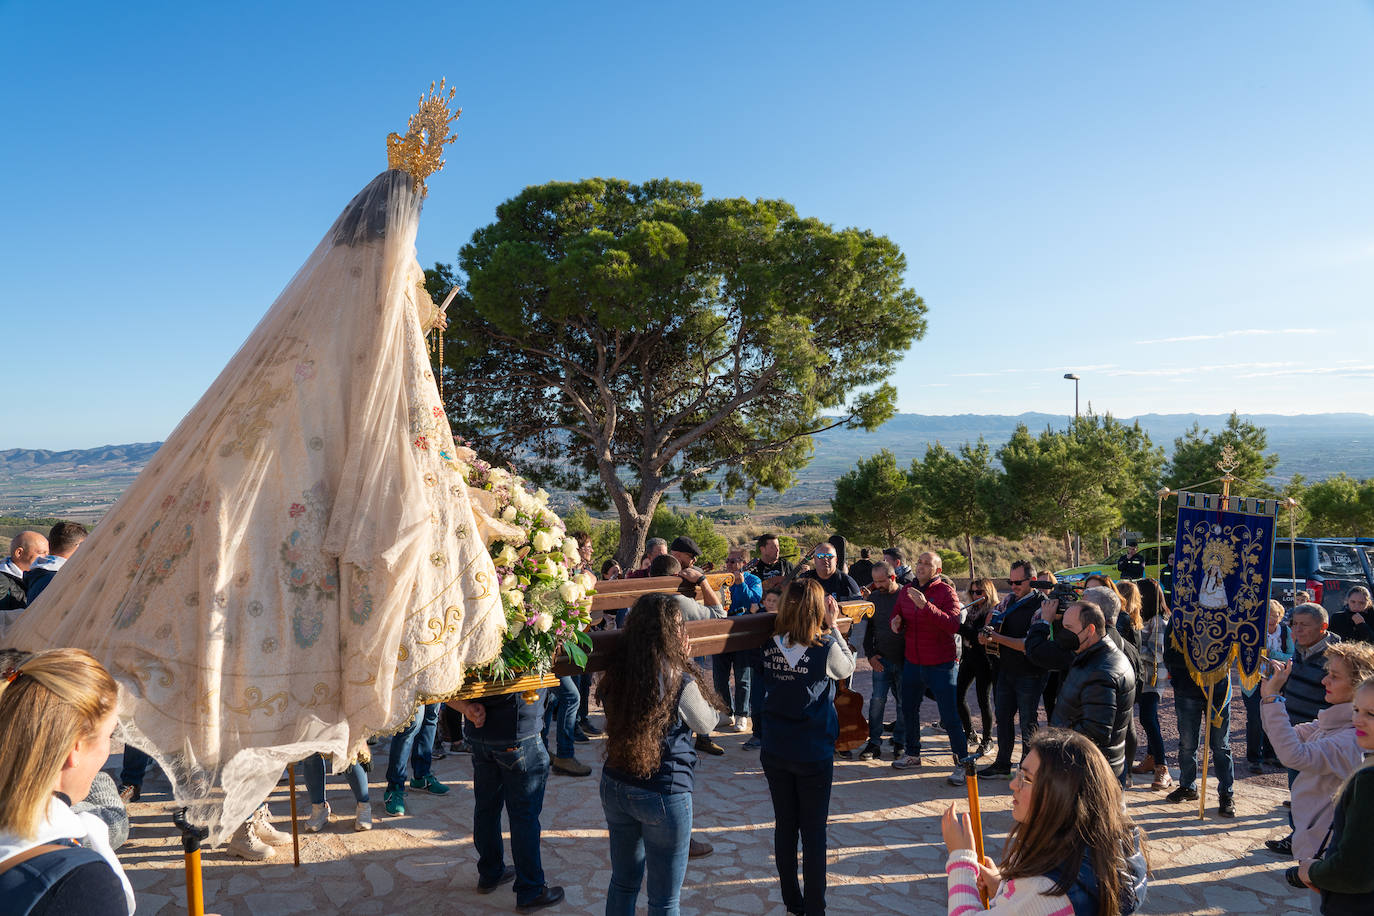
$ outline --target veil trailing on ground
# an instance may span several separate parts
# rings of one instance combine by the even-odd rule
[[[445,698],[458,691],[466,668],[489,661],[499,653],[505,622],[495,571],[482,539],[488,520],[470,502],[426,353],[423,325],[435,316],[413,251],[423,187],[409,172],[391,168],[355,196],[237,354],[89,538],[7,635],[7,642],[27,650],[77,645],[95,654],[121,684],[121,718],[127,741],[155,756],[174,783],[176,795],[219,843],[269,794],[287,764],[317,751],[333,757],[336,771],[366,751],[366,737],[400,730],[422,702]]]

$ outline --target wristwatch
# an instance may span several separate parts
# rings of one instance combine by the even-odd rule
[[[1278,702],[1286,704],[1286,698],[1281,695],[1276,695],[1274,696],[1262,698],[1261,705]]]

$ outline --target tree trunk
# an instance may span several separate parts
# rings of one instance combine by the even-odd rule
[[[638,513],[631,506],[628,511],[619,512],[619,523],[620,539],[615,554],[615,558],[625,572],[637,569],[644,552],[648,529],[652,520],[652,512],[646,514]]]
[[[1072,532],[1066,530],[1064,537],[1064,545],[1066,560],[1066,565],[1070,567],[1074,566],[1073,557],[1073,545]]]
[[[970,582],[977,577],[971,534],[965,532],[966,549],[969,565],[969,572]]]

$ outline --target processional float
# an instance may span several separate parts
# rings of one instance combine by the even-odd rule
[[[294,763],[318,752],[332,760],[335,773],[367,755],[367,738],[402,731],[424,704],[537,689],[557,683],[554,674],[604,668],[618,638],[615,632],[591,635],[595,583],[543,491],[484,461],[451,433],[436,378],[425,344],[426,329],[446,323],[426,291],[414,244],[425,178],[440,170],[456,112],[442,82],[423,96],[406,133],[387,136],[388,168],[351,201],[233,359],[41,597],[5,634],[7,643],[32,652],[59,646],[89,650],[120,684],[120,732],[126,744],[156,759],[171,781],[186,858],[188,910],[201,915],[200,842],[220,843],[268,797],[285,769],[291,771],[294,834]],[[695,654],[761,646],[772,630],[772,614],[689,623]]]

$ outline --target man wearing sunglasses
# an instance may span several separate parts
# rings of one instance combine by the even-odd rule
[[[1046,670],[1032,663],[1025,655],[1025,637],[1041,606],[1042,597],[1032,586],[1036,571],[1029,561],[1019,560],[1012,564],[1009,575],[1011,598],[1006,610],[991,618],[990,627],[994,632],[979,636],[983,646],[1000,646],[1000,663],[995,690],[994,708],[997,726],[998,754],[993,763],[979,771],[979,777],[1009,779],[1015,743],[1015,720],[1019,717],[1023,748],[1027,747],[1037,728],[1039,705],[1048,674]]]
[[[800,578],[814,578],[819,581],[826,594],[834,597],[838,601],[862,598],[860,588],[853,578],[838,569],[838,554],[836,548],[828,542],[822,542],[813,552],[814,569],[801,574]]]

